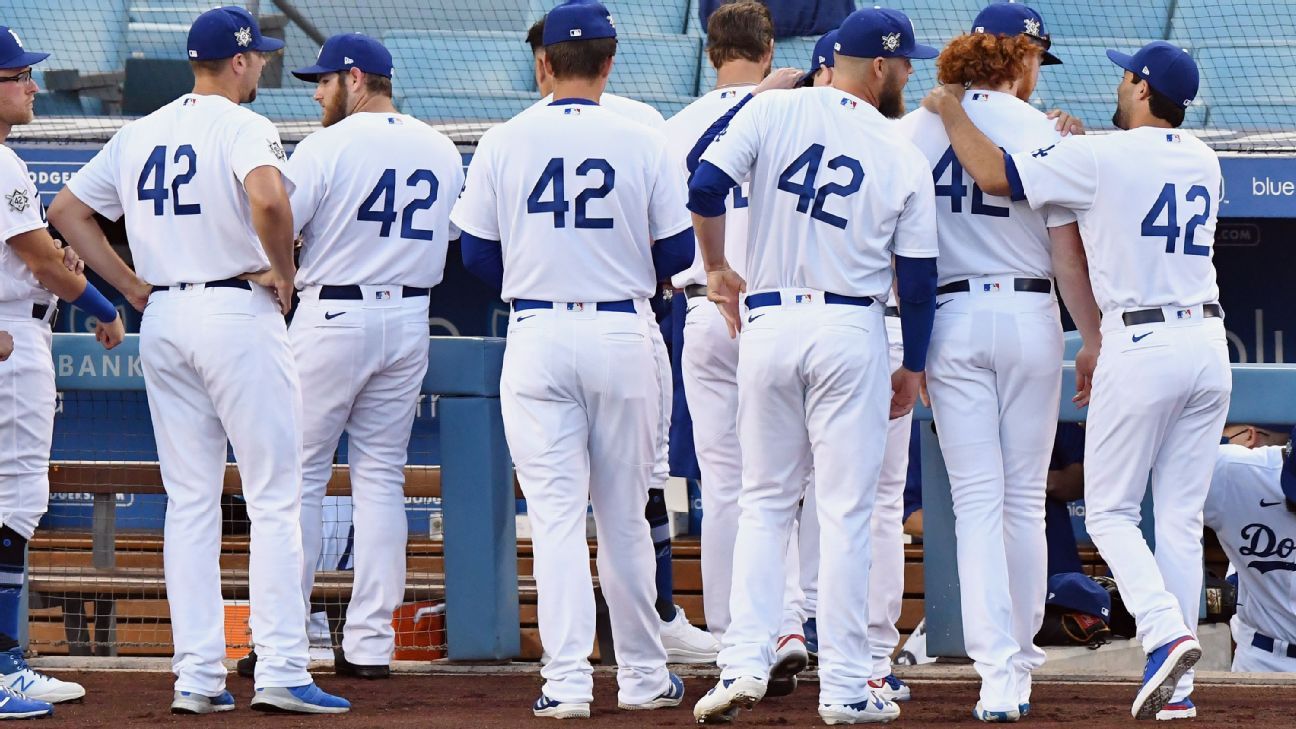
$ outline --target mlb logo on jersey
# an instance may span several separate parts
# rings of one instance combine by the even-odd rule
[[[806,303],[813,303],[814,299],[813,294],[796,294],[795,297],[795,303],[799,304]]]
[[[989,283],[983,284],[983,292],[996,292],[1000,290],[1000,284],[996,282],[997,283]]]
[[[390,116],[386,118],[389,125],[401,125],[404,123],[399,117]]]
[[[197,105],[199,99],[191,97],[185,99],[182,104],[182,106],[193,106]]]
[[[1166,142],[1180,142],[1182,137],[1178,134],[1166,134]]]
[[[721,99],[727,99],[736,96],[738,92],[735,90],[726,90],[721,93]]]
[[[564,115],[580,115],[582,110],[578,107],[569,107],[564,110]]]
[[[848,107],[852,109],[856,108],[857,102],[854,101],[847,98],[843,97],[840,102],[843,107]]]
[[[985,93],[975,93],[971,96],[973,101],[990,101],[990,95]]]

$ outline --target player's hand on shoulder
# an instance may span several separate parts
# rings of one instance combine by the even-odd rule
[[[891,378],[893,395],[891,400],[889,417],[894,420],[910,413],[913,409],[917,401],[923,374],[901,367],[894,371]]]
[[[730,268],[725,268],[707,272],[708,298],[718,306],[727,324],[731,338],[736,337],[741,328],[741,320],[739,310],[739,303],[742,293],[746,291],[746,284],[742,277]]]
[[[96,326],[95,336],[97,341],[107,350],[111,350],[117,346],[123,341],[125,334],[123,317],[119,315],[111,322],[99,322]]]
[[[11,334],[7,331],[0,330],[0,362],[6,361],[11,355],[14,349],[14,342]]]
[[[62,246],[63,262],[68,271],[79,275],[83,275],[84,269],[84,262],[75,251],[69,246],[63,245],[61,241],[58,243]]]
[[[1062,136],[1075,135],[1081,135],[1085,134],[1085,127],[1083,122],[1077,117],[1061,109],[1053,109],[1046,114],[1046,117],[1052,120],[1056,120],[1055,128]]]
[[[1075,405],[1082,408],[1087,406],[1090,400],[1093,376],[1096,366],[1100,345],[1095,346],[1085,342],[1077,353],[1075,361],[1076,393],[1072,400]]]
[[[941,114],[944,110],[960,105],[966,88],[959,84],[940,84],[933,88],[922,100],[922,107],[932,113]]]
[[[770,73],[753,91],[753,96],[765,91],[777,89],[793,89],[804,74],[804,70],[793,68],[780,68]]]

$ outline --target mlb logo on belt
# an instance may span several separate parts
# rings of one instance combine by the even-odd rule
[[[381,290],[374,292],[375,298],[377,300],[384,300],[392,298],[392,292],[389,290]]]
[[[584,304],[580,302],[574,302],[572,303],[567,303],[566,307],[568,311],[572,311],[579,312],[583,311]]]
[[[795,296],[795,303],[813,303],[813,294],[799,294]]]
[[[995,292],[1000,290],[1000,283],[987,283],[983,285],[983,292]]]
[[[1190,309],[1184,309],[1176,311],[1176,317],[1179,319],[1191,319],[1193,315],[1193,311]]]

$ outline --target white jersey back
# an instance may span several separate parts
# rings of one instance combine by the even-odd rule
[[[1013,155],[1028,202],[1035,208],[1053,203],[1074,210],[1078,217],[1097,303],[1104,312],[1159,306],[1189,306],[1215,302],[1219,296],[1212,256],[1222,179],[1217,155],[1196,137],[1182,130],[1142,127],[1128,131],[1066,138],[1053,146]]]
[[[450,217],[463,232],[502,243],[504,267],[503,299],[521,298],[563,302],[611,301],[652,296],[656,286],[650,244],[691,228],[684,181],[666,153],[666,139],[661,133],[597,105],[572,103],[529,110],[488,131],[481,139],[468,171],[465,188]]]
[[[688,178],[687,157],[701,137],[712,124],[736,105],[755,85],[746,85],[713,90],[688,105],[664,123],[669,152],[683,175]],[[741,275],[746,276],[746,252],[748,225],[748,183],[732,190],[726,202],[725,255],[730,267]],[[673,286],[681,289],[688,285],[706,283],[705,270],[699,253],[691,267],[671,278]]]
[[[49,305],[56,297],[40,285],[26,264],[7,243],[12,237],[46,227],[45,216],[39,195],[25,164],[9,147],[0,144],[0,194],[5,198],[0,207],[0,301],[27,301]]]
[[[81,201],[112,221],[125,215],[128,240],[138,276],[154,286],[219,280],[269,268],[269,263],[252,224],[248,200],[242,184],[249,172],[264,165],[283,170],[286,156],[276,129],[270,121],[220,96],[187,94],[146,116],[126,125],[67,184]]]
[[[449,224],[449,212],[463,184],[462,160],[454,144],[444,135],[412,117],[395,113],[356,113],[307,137],[296,147],[285,171],[295,187],[291,197],[296,229],[304,235],[296,284],[299,289],[312,285],[391,284],[430,288],[442,280],[449,240],[459,235]]]
[[[937,224],[939,244],[939,285],[983,275],[1016,274],[1039,278],[1052,278],[1051,247],[1046,229],[1074,222],[1077,217],[1070,211],[1052,206],[1036,211],[1026,203],[984,194],[962,167],[952,149],[940,117],[920,107],[898,122],[904,133],[926,156],[935,182]],[[1062,139],[1047,116],[1009,93],[976,90],[964,95],[963,106],[974,124],[994,142],[1008,152],[1031,151],[1054,144]]]
[[[1266,636],[1296,643],[1296,515],[1287,510],[1280,482],[1282,463],[1281,448],[1276,446],[1251,449],[1233,445],[1220,446],[1204,511],[1204,523],[1216,533],[1239,578],[1238,615],[1243,622]]]
[[[764,92],[745,106],[703,155],[703,161],[714,164],[736,181],[751,179],[747,284],[750,291],[784,288],[810,288],[844,295],[885,297],[892,284],[892,253],[915,258],[937,256],[933,185],[926,159],[909,141],[898,138],[894,124],[864,100],[832,87]]]
[[[656,108],[646,103],[614,94],[605,92],[600,96],[599,105],[626,118],[660,131],[664,130],[666,120]],[[555,101],[551,93],[531,106],[528,110],[546,107]]]

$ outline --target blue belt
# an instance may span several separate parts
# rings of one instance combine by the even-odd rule
[[[604,312],[637,313],[634,301],[630,299],[606,302],[597,302],[596,307],[597,311]],[[556,306],[555,302],[527,299],[513,299],[512,306],[514,311],[522,311],[534,309],[552,309]],[[571,310],[577,308],[578,303],[568,303],[564,304],[560,302],[556,305]]]
[[[782,304],[782,293],[777,291],[748,295],[744,300],[748,309],[753,309],[770,306],[777,306]],[[867,307],[874,303],[874,298],[867,296],[849,296],[825,292],[822,296],[825,304],[837,304]],[[813,294],[794,295],[799,298],[803,296],[813,296]]]
[[[1253,647],[1272,653],[1275,652],[1276,640],[1273,638],[1257,632],[1253,636],[1251,643]],[[1296,659],[1296,645],[1289,643],[1286,649],[1286,657]]]

